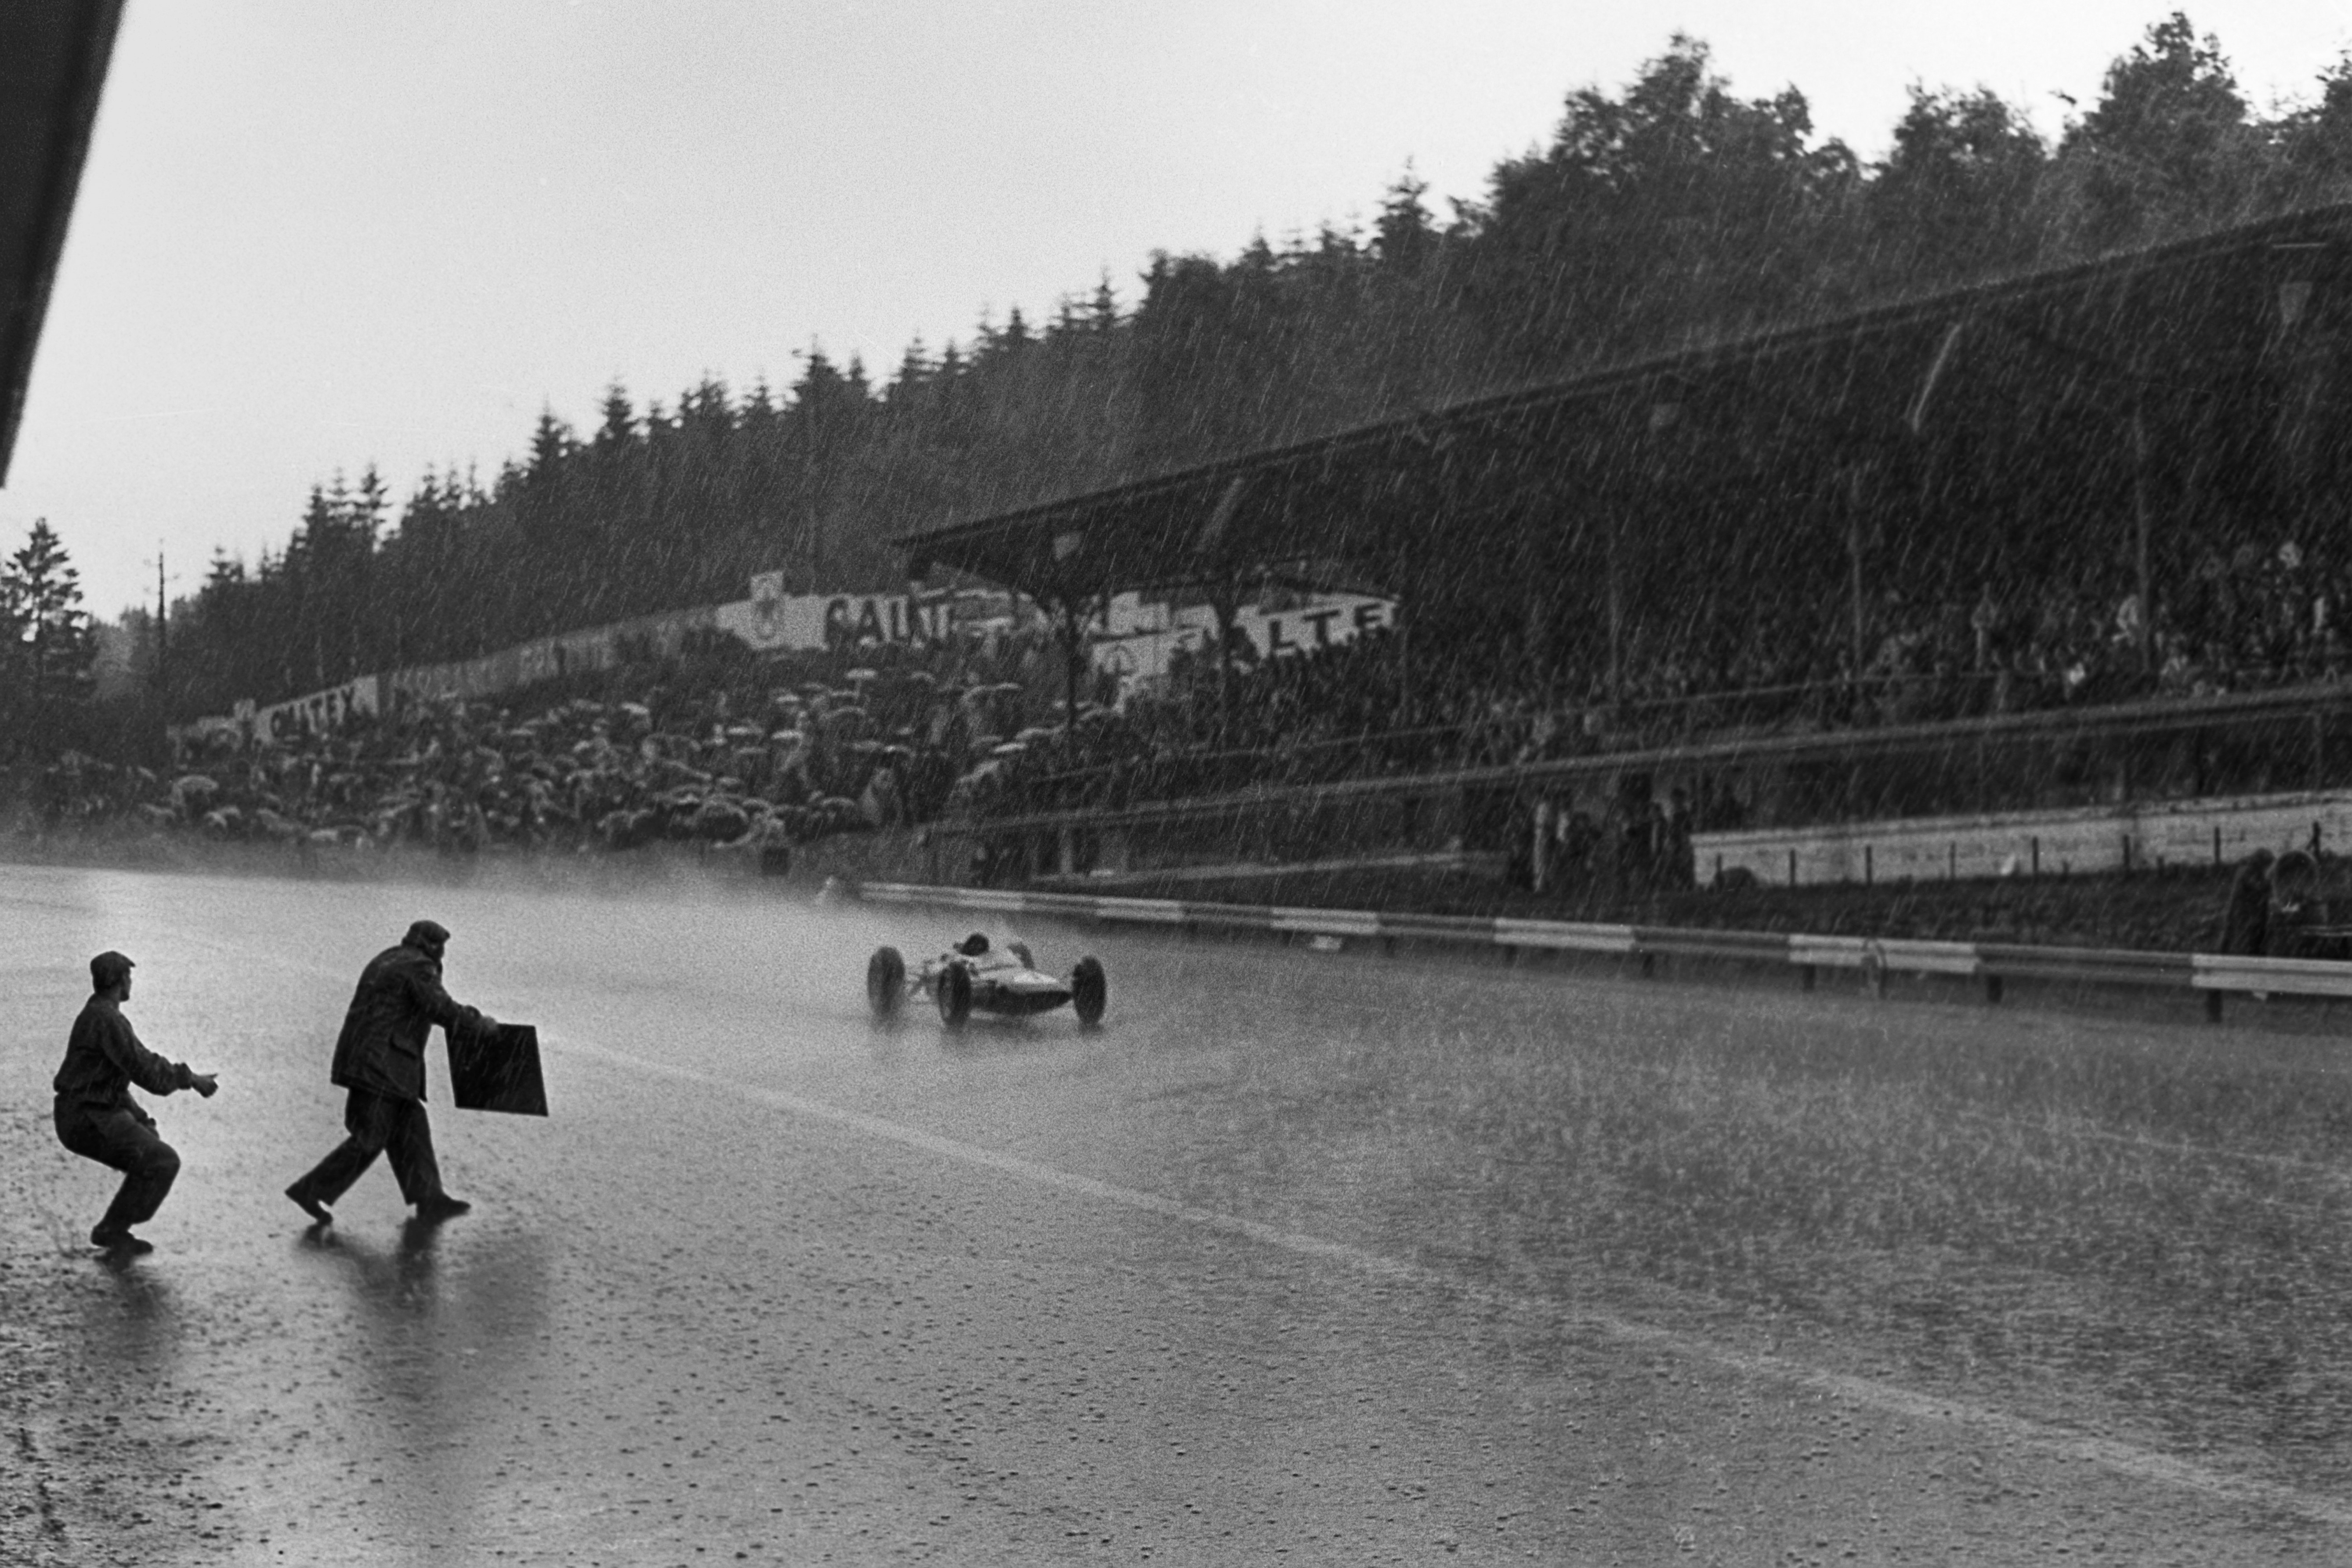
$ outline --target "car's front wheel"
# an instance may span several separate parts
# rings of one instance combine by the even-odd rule
[[[1081,1026],[1090,1029],[1099,1025],[1107,1009],[1108,998],[1107,975],[1101,963],[1091,955],[1079,959],[1073,971],[1071,980],[1073,1007]]]
[[[961,1030],[969,1019],[972,1000],[972,981],[970,970],[961,964],[950,964],[940,971],[936,983],[935,995],[941,1023],[950,1030]]]
[[[903,957],[896,948],[887,946],[877,949],[869,960],[866,987],[870,1008],[876,1019],[887,1019],[897,1016],[905,995],[905,967]]]

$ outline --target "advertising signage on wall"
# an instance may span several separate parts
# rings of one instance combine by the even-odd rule
[[[666,612],[543,637],[467,660],[402,669],[383,677],[396,699],[453,697],[468,700],[490,697],[551,679],[613,668],[633,657],[677,656],[694,636],[718,629],[719,613],[706,607]]]
[[[1263,656],[1272,658],[1313,652],[1352,642],[1359,634],[1391,623],[1393,607],[1390,601],[1362,596],[1328,596],[1286,612],[1263,613],[1245,612],[1237,619],[1237,628],[1246,631]]]
[[[761,653],[854,649],[879,644],[920,645],[950,641],[959,627],[955,594],[784,594],[781,572],[752,578],[752,598],[726,604],[676,611],[542,637],[470,659],[368,675],[266,707],[241,700],[231,716],[179,727],[184,738],[236,733],[263,744],[284,744],[304,734],[331,732],[355,715],[379,715],[383,704],[442,698],[479,701],[562,676],[611,669],[635,658],[676,656],[698,636],[724,632]],[[1163,676],[1176,650],[1202,648],[1215,634],[1214,614],[1203,604],[1173,609],[1123,594],[1106,608],[1092,641],[1098,667],[1145,681]],[[1276,610],[1249,607],[1237,616],[1236,630],[1259,659],[1282,659],[1341,645],[1394,621],[1395,601],[1361,594],[1320,594]],[[985,614],[961,622],[966,630],[982,630],[1000,622]]]
[[[1349,643],[1362,634],[1394,623],[1395,601],[1373,596],[1333,593],[1315,596],[1276,612],[1246,607],[1235,616],[1234,630],[1258,659],[1297,657]],[[1137,604],[1114,604],[1094,643],[1097,665],[1125,677],[1149,682],[1167,675],[1171,658],[1179,651],[1198,653],[1211,643],[1216,633],[1215,613],[1206,605],[1186,606],[1172,612]]]
[[[330,732],[356,714],[374,715],[379,712],[380,685],[378,677],[372,674],[283,702],[258,708],[248,701],[237,703],[234,717],[243,734],[268,743],[284,743],[304,734]]]
[[[717,623],[757,651],[814,651],[873,643],[924,643],[946,641],[954,625],[950,599],[898,594],[788,595],[782,591],[782,573],[767,573],[751,578],[752,598],[718,608]]]

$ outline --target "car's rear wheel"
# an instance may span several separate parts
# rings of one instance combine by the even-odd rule
[[[902,956],[896,948],[886,946],[877,949],[869,960],[866,987],[870,1008],[877,1019],[889,1019],[898,1014],[905,995],[905,965]]]
[[[1107,1009],[1108,997],[1107,975],[1100,962],[1090,955],[1080,959],[1074,968],[1071,979],[1073,1007],[1081,1026],[1091,1029],[1099,1024]]]
[[[961,1030],[970,1017],[972,1000],[972,982],[970,970],[961,964],[950,964],[940,971],[936,983],[935,996],[940,1019],[944,1026],[950,1030]]]

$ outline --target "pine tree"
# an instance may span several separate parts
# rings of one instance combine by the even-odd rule
[[[9,716],[11,733],[36,756],[54,750],[74,733],[73,721],[89,701],[97,645],[89,617],[83,610],[79,576],[58,538],[43,518],[36,520],[26,545],[11,557],[0,575],[0,622],[11,628],[16,679],[7,683],[17,702]]]
[[[227,712],[238,699],[253,695],[258,688],[250,670],[256,644],[252,630],[251,584],[243,563],[216,548],[191,614],[177,616],[173,630],[175,685],[182,706],[174,706],[175,716]]]
[[[29,632],[30,616],[23,586],[13,572],[0,568],[0,735],[15,736],[22,734],[30,695],[27,670],[30,660]],[[0,758],[10,754],[5,743],[0,743]]]
[[[1422,199],[1430,187],[1416,175],[1409,161],[1403,173],[1388,188],[1375,231],[1374,249],[1382,266],[1403,277],[1413,277],[1423,269],[1434,251],[1438,237],[1428,211]]]
[[[802,378],[793,385],[785,424],[793,492],[792,519],[786,524],[803,591],[820,592],[840,586],[834,574],[841,541],[835,538],[832,513],[841,489],[852,446],[859,435],[867,397],[861,382],[845,379],[819,347],[812,345]]]

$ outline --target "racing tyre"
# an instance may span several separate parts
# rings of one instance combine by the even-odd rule
[[[1107,1009],[1108,997],[1107,977],[1101,962],[1088,955],[1081,958],[1073,970],[1071,980],[1073,1007],[1081,1027],[1090,1029],[1098,1026]]]
[[[941,1023],[950,1030],[961,1030],[970,1017],[972,999],[972,983],[970,970],[961,964],[950,964],[940,972],[936,986],[936,998]]]
[[[905,967],[903,957],[896,948],[886,946],[877,949],[869,961],[866,987],[870,1007],[876,1019],[889,1019],[898,1014],[905,994]]]

